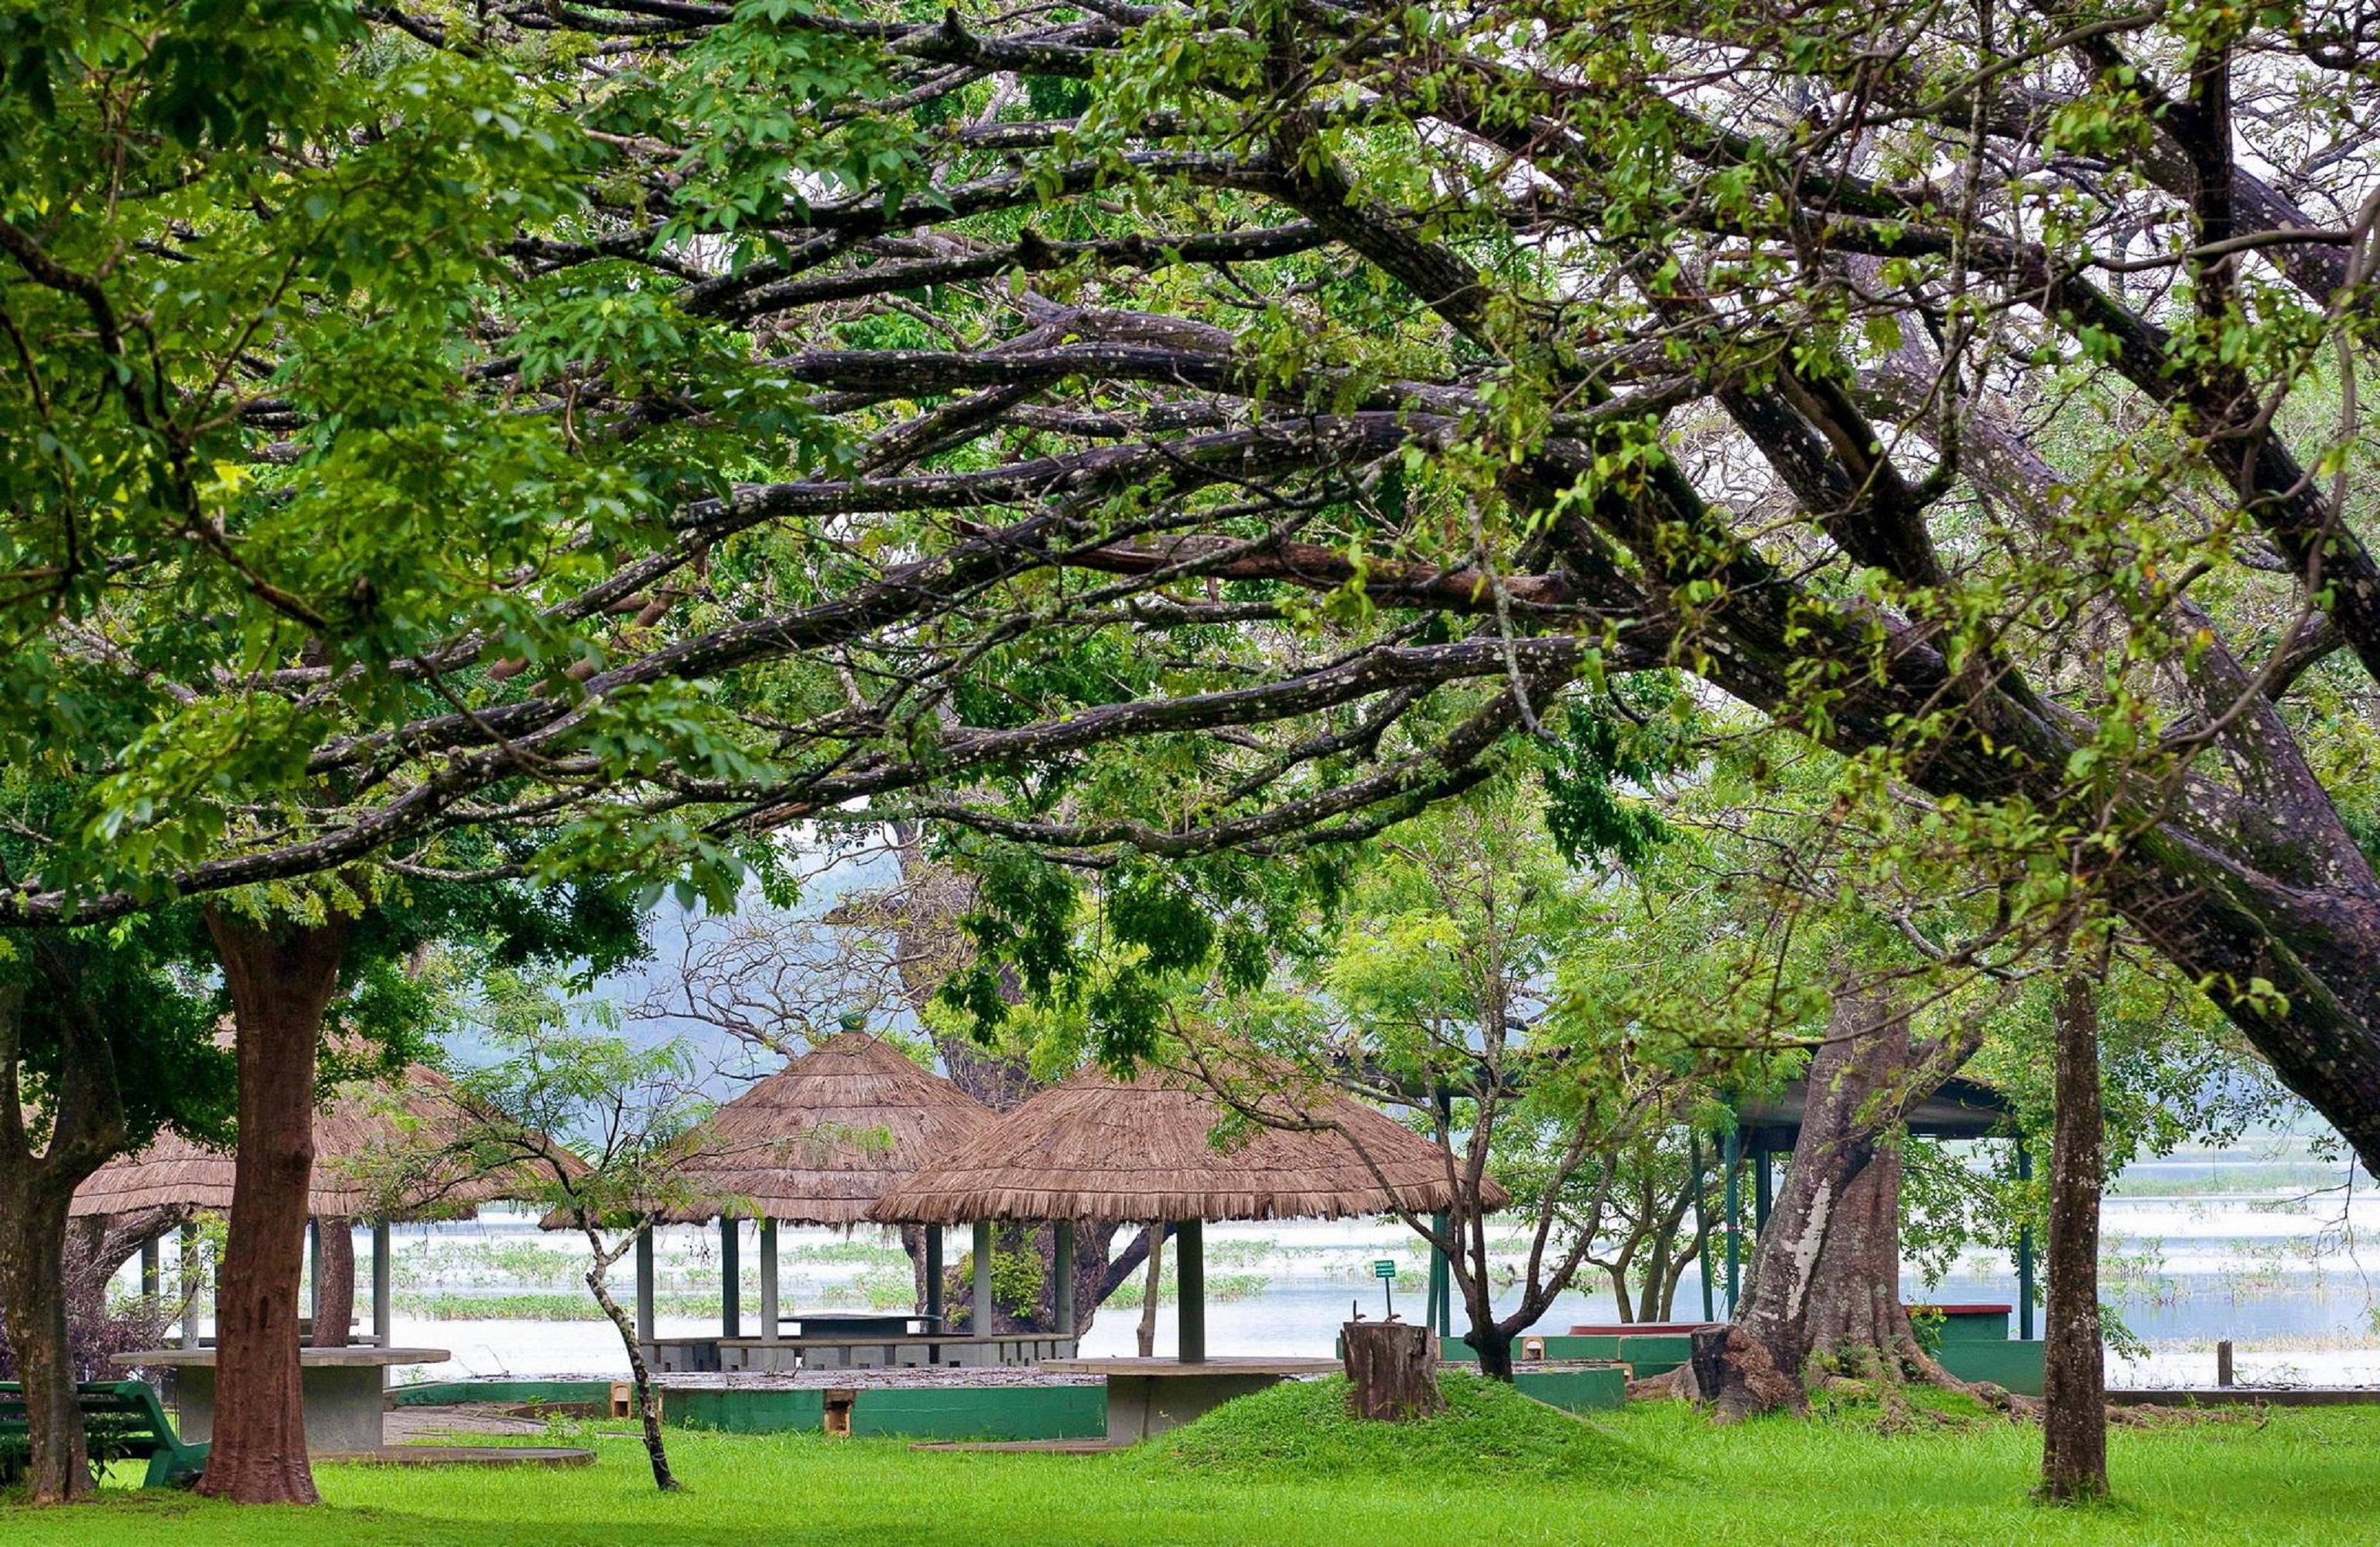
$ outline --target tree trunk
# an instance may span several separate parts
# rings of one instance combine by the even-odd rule
[[[2079,970],[2063,984],[2056,1026],[2054,1137],[2048,1198],[2047,1298],[2042,1498],[2057,1503],[2103,1498],[2108,1492],[2103,1356],[2097,1282],[2104,1124],[2099,1061],[2096,984]]]
[[[322,1216],[317,1222],[320,1245],[317,1277],[321,1295],[313,1309],[313,1346],[319,1348],[346,1348],[350,1342],[356,1291],[356,1266],[351,1221],[344,1216]]]
[[[1352,1321],[1342,1325],[1343,1362],[1350,1384],[1348,1404],[1350,1415],[1362,1420],[1402,1421],[1438,1413],[1443,1408],[1436,1374],[1437,1361],[1428,1328],[1397,1322]]]
[[[1146,1280],[1136,1335],[1137,1355],[1144,1360],[1153,1358],[1156,1330],[1157,1310],[1160,1289],[1164,1231],[1162,1227],[1153,1224],[1149,1227]]]
[[[6,1315],[9,1344],[18,1367],[30,1422],[30,1472],[33,1503],[63,1503],[89,1497],[95,1490],[88,1465],[68,1333],[65,1251],[70,1193],[38,1186],[0,1186],[0,1308]]]
[[[21,988],[0,992],[0,1315],[5,1315],[27,1404],[30,1497],[38,1505],[90,1499],[94,1493],[74,1390],[75,1372],[68,1334],[67,1211],[76,1188],[125,1145],[127,1131],[113,1045],[100,1017],[77,989],[81,974],[77,948],[67,940],[47,936],[30,947],[39,983],[60,1023],[63,1058],[57,1086],[50,1094],[46,1142],[37,1154],[19,1082]]]
[[[657,1489],[673,1493],[681,1488],[668,1462],[661,1424],[660,1409],[632,1318],[609,1292],[606,1271],[618,1253],[607,1251],[599,1233],[581,1216],[581,1226],[591,1244],[593,1263],[585,1275],[586,1284],[624,1343],[638,1399],[641,1436]]]
[[[210,1461],[198,1488],[201,1493],[239,1503],[318,1503],[307,1453],[300,1380],[298,1310],[311,1168],[316,1060],[324,1012],[336,988],[346,927],[339,917],[319,927],[280,923],[267,930],[218,907],[206,912],[235,1009],[238,1074],[237,1132],[233,1203],[218,1298],[217,1407]]]
[[[1897,1375],[1902,1366],[1937,1369],[1918,1346],[1898,1292],[1898,1213],[1900,1178],[1900,1127],[1903,1113],[1942,1077],[1913,1057],[1906,1015],[1876,995],[1845,993],[1838,997],[1826,1041],[1810,1064],[1803,1124],[1785,1180],[1755,1253],[1751,1285],[1725,1348],[1726,1376],[1703,1391],[1724,1422],[1779,1407],[1803,1411],[1811,1360],[1821,1358],[1849,1375]]]
[[[1475,1319],[1465,1335],[1465,1340],[1476,1355],[1479,1373],[1486,1378],[1510,1383],[1514,1379],[1513,1348],[1516,1334],[1505,1328],[1493,1316]]]

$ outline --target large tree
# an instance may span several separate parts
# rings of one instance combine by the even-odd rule
[[[297,907],[248,914],[211,905],[205,914],[231,1007],[237,1064],[237,1166],[225,1254],[217,1291],[218,1411],[201,1493],[246,1503],[316,1501],[305,1439],[299,1358],[299,1297],[314,1156],[312,1119],[323,1072],[353,1073],[357,1048],[391,1071],[433,1030],[434,999],[408,969],[423,948],[439,939],[467,941],[500,965],[564,961],[592,976],[611,969],[642,950],[641,919],[621,896],[594,884],[534,889],[509,883],[472,886],[432,881],[410,885],[374,901],[347,893],[299,898]]]

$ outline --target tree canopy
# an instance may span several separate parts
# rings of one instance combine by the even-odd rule
[[[1629,673],[1684,671],[1700,695],[1844,757],[1843,801],[1888,811],[1903,852],[1967,865],[1990,904],[1974,959],[2046,934],[2082,894],[2103,899],[2228,1013],[2283,1078],[2380,1161],[2380,888],[2368,856],[2380,598],[2357,381],[2374,330],[2367,33],[2324,6],[1475,5],[1452,10],[1301,0],[922,12],[879,1],[352,6],[328,0],[19,6],[0,25],[0,328],[9,342],[0,468],[0,749],[72,792],[11,811],[30,855],[0,883],[0,920],[45,925],[333,870],[365,884],[683,868],[722,888],[747,838],[790,825],[924,820],[972,851],[1013,965],[1062,939],[1065,871],[1127,881],[1153,946],[1193,912],[1229,932],[1273,901],[1218,854],[1293,855],[1366,836],[1486,777],[1525,738],[1614,776],[1591,705]]]

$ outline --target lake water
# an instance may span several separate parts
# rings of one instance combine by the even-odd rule
[[[2168,1177],[2205,1186],[2208,1160],[2127,1173],[2126,1190],[2104,1204],[2103,1296],[2130,1335],[2108,1366],[2113,1385],[2212,1383],[2216,1339],[2232,1339],[2242,1381],[2380,1384],[2380,1200],[2336,1194],[2142,1196]],[[398,1372],[400,1379],[550,1375],[625,1376],[625,1358],[608,1323],[545,1318],[590,1311],[572,1236],[544,1234],[526,1216],[492,1210],[477,1221],[398,1228],[399,1344],[449,1349],[448,1361]],[[1414,1237],[1394,1225],[1356,1222],[1209,1226],[1208,1348],[1220,1354],[1326,1354],[1353,1305],[1378,1316],[1384,1299],[1369,1265],[1380,1256],[1399,1259],[1398,1309],[1418,1312],[1425,1264]],[[880,1233],[786,1230],[781,1233],[783,1309],[880,1301],[906,1276],[894,1239]],[[689,1228],[660,1232],[663,1334],[693,1335],[717,1326],[716,1231]],[[1934,1287],[1906,1271],[1903,1294],[1912,1299],[2013,1301],[2017,1295],[2013,1263],[1973,1254]],[[1096,1316],[1083,1344],[1086,1355],[1131,1354],[1139,1311],[1110,1305]],[[1536,1323],[1541,1332],[1616,1318],[1608,1290],[1566,1292]],[[542,1297],[534,1315],[482,1320],[440,1313],[524,1294]],[[742,1262],[747,1327],[757,1323],[757,1246],[747,1227]],[[1690,1273],[1676,1300],[1679,1318],[1701,1315],[1700,1280]],[[1172,1349],[1171,1304],[1160,1308],[1158,1349]],[[632,1277],[625,1262],[613,1272],[614,1289],[625,1302]],[[1499,1296],[1507,1311],[1520,1300],[1515,1287]]]

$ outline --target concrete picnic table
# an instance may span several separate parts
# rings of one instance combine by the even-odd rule
[[[1285,1380],[1318,1378],[1341,1372],[1344,1366],[1336,1359],[1292,1358],[1219,1358],[1199,1360],[1111,1358],[1042,1360],[1041,1369],[1051,1373],[1103,1376],[1107,1393],[1108,1437],[1112,1444],[1133,1444],[1190,1421],[1233,1398],[1266,1389]]]
[[[443,1363],[453,1357],[444,1349],[366,1347],[322,1348],[308,1347],[298,1350],[308,1449],[316,1452],[377,1450],[383,1445],[382,1422],[387,1370],[392,1366]],[[195,1443],[211,1440],[218,1348],[205,1346],[198,1348],[157,1348],[115,1355],[113,1362],[123,1367],[172,1368],[177,1372],[178,1430],[183,1439]]]

